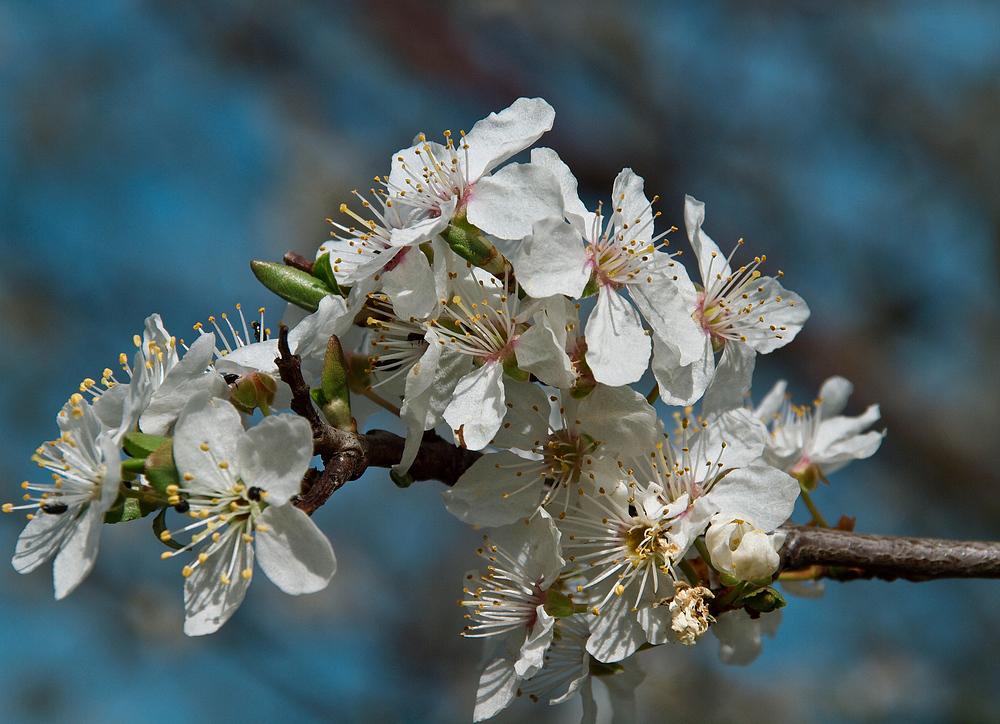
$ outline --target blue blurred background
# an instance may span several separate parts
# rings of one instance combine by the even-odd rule
[[[555,129],[542,139],[575,169],[585,200],[604,198],[622,165],[642,175],[667,224],[681,225],[684,192],[707,202],[706,230],[727,250],[740,237],[810,303],[814,316],[793,344],[757,363],[756,396],[784,375],[802,402],[831,374],[844,374],[857,385],[849,413],[879,401],[889,435],[877,456],[838,473],[815,497],[827,516],[856,515],[863,532],[1000,540],[1000,384],[998,376],[1000,201],[1000,6],[991,1],[858,1],[548,2],[525,0],[298,2],[215,0],[1,0],[0,17],[0,477],[4,500],[17,499],[19,481],[39,474],[28,458],[39,443],[56,436],[55,413],[84,376],[99,377],[155,310],[179,338],[211,314],[266,305],[273,320],[284,307],[255,283],[246,263],[252,258],[277,260],[289,249],[311,256],[330,231],[325,221],[354,188],[365,189],[415,133],[462,129],[523,95],[544,97],[557,109]],[[470,722],[480,647],[460,638],[460,577],[475,561],[476,535],[445,513],[434,482],[399,491],[382,475],[369,475],[339,491],[316,517],[336,549],[341,568],[326,592],[297,599],[283,595],[261,576],[241,609],[217,635],[184,638],[179,567],[161,561],[147,521],[105,528],[97,569],[67,601],[52,602],[50,567],[24,577],[0,565],[0,696],[3,722],[337,722]],[[777,636],[746,670],[722,667],[711,635],[693,650],[667,647],[641,655],[649,674],[638,704],[643,721],[778,722],[1000,722],[1000,582],[942,582],[926,584],[863,582],[830,585],[822,601],[791,599]],[[496,721],[575,722],[580,709],[520,703]],[[23,519],[0,517],[0,550],[11,553]]]

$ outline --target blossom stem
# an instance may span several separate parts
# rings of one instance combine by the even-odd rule
[[[690,561],[686,559],[682,559],[678,565],[678,566],[687,578],[689,582],[693,587],[701,584],[701,580],[699,576]]]
[[[655,403],[659,398],[659,385],[657,384],[646,397],[647,402],[651,405]]]
[[[812,516],[812,520],[820,527],[829,529],[831,527],[822,515],[814,503],[809,493],[802,486],[801,491],[801,496],[804,503]]]
[[[390,412],[398,418],[400,415],[400,408],[387,401],[370,390],[365,390],[361,392],[365,397],[384,409]]]

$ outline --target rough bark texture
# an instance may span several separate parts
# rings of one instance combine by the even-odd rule
[[[347,482],[359,478],[369,467],[390,468],[398,463],[402,456],[405,439],[388,431],[374,430],[364,433],[354,433],[332,427],[322,417],[312,403],[308,386],[302,377],[299,355],[291,355],[287,340],[288,328],[282,324],[279,328],[279,357],[275,360],[282,380],[292,389],[291,409],[309,421],[313,432],[314,452],[322,458],[325,469],[318,475],[310,475],[303,482],[302,492],[295,501],[295,505],[310,515],[323,504],[333,493]],[[433,431],[426,431],[420,449],[408,472],[413,481],[438,480],[449,486],[454,485],[463,472],[468,469],[482,453],[457,447],[444,440]]]
[[[817,566],[816,576],[839,580],[870,579],[923,581],[941,578],[1000,578],[1000,542],[969,542],[922,538],[884,536],[787,524],[781,528],[788,535],[780,554],[782,571],[801,571]]]

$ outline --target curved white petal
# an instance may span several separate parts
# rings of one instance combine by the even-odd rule
[[[506,412],[503,379],[503,368],[499,362],[490,361],[460,380],[455,388],[451,402],[444,411],[444,418],[456,435],[456,439],[470,450],[480,450],[489,443],[499,428]]]
[[[53,580],[56,600],[62,599],[76,588],[89,574],[93,568],[99,551],[99,545],[104,511],[99,505],[91,504],[77,519],[69,535],[62,544],[53,564]]]
[[[293,414],[282,414],[267,417],[236,440],[235,461],[244,485],[258,487],[268,492],[267,502],[273,507],[283,505],[292,496],[300,492],[301,482],[313,456],[312,428],[303,417]]]
[[[390,297],[395,315],[401,319],[424,319],[432,313],[438,302],[433,272],[426,256],[418,248],[406,249],[401,258],[397,256],[398,264],[382,275],[382,290]]]
[[[789,519],[800,490],[799,482],[787,474],[769,466],[749,466],[732,470],[714,485],[706,496],[722,511],[739,511],[750,517],[762,532],[771,532]]]
[[[484,232],[505,240],[519,240],[532,233],[532,223],[550,216],[561,218],[563,214],[562,199],[558,181],[552,172],[546,168],[529,164],[511,164],[501,169],[493,176],[481,179],[476,185],[468,199],[467,212],[469,221]]]
[[[577,298],[583,291],[592,273],[590,260],[586,253],[583,239],[579,232],[560,216],[551,216],[534,222],[530,231],[510,258],[520,286],[533,298],[543,298],[558,294]]]
[[[270,505],[257,520],[269,526],[266,531],[256,530],[255,535],[257,561],[268,578],[285,593],[295,595],[315,592],[325,588],[336,571],[336,559],[330,542],[309,517],[303,511],[292,505]]]
[[[491,527],[509,525],[530,517],[538,508],[541,501],[543,480],[537,471],[538,467],[509,451],[501,451],[480,458],[465,472],[453,487],[442,492],[446,507],[449,512],[467,524]]]
[[[185,581],[184,595],[185,611],[184,633],[190,637],[212,633],[221,627],[242,603],[251,580],[240,575],[241,571],[253,569],[253,547],[241,544],[239,535],[231,535],[227,545],[222,546],[195,568],[193,573]],[[231,566],[235,575],[229,575],[231,582],[227,584],[222,582],[223,574],[228,575]],[[235,548],[235,563],[233,556]]]
[[[185,487],[193,491],[211,495],[216,491],[229,489],[230,475],[221,473],[218,464],[235,450],[238,442],[245,434],[239,414],[229,401],[210,397],[204,391],[190,400],[181,413],[175,429],[173,452],[175,463],[180,473],[193,475],[193,479],[185,482]],[[203,451],[202,444],[209,448]],[[232,474],[240,474],[235,469]]]
[[[651,342],[642,325],[635,309],[609,288],[603,285],[599,290],[598,300],[588,319],[585,334],[587,342],[586,360],[598,382],[611,386],[619,386],[638,381],[646,371],[651,351]]]
[[[476,123],[465,137],[465,142],[468,146],[468,160],[466,167],[469,181],[473,182],[509,158],[533,144],[542,134],[551,129],[555,115],[554,108],[541,98],[519,98],[509,107],[498,113],[493,113]]]

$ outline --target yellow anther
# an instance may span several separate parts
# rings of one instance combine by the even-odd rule
[[[208,554],[204,552],[200,553],[199,552],[198,559],[199,563],[204,564],[208,559]]]
[[[223,573],[220,577],[220,582],[224,585],[229,585],[231,581],[230,580],[229,576],[227,574]]]
[[[184,473],[183,478],[186,482],[190,482],[190,481],[194,480],[194,478],[193,474],[189,473]]]
[[[256,529],[260,532],[267,532],[269,527],[265,524],[257,524]]]
[[[173,496],[177,494],[179,490],[179,486],[175,484],[171,484],[166,487],[165,491],[168,496]]]
[[[170,551],[164,551],[166,552],[161,553],[161,560],[166,560],[172,557],[173,553]]]
[[[249,569],[246,569],[242,570],[241,575],[244,580],[250,580],[252,576],[252,569],[247,568]]]
[[[203,443],[200,445],[200,449],[205,452],[209,451],[210,447],[207,443]]]
[[[5,513],[11,513],[13,510],[13,504],[11,503],[4,503],[2,507],[2,511]]]
[[[220,461],[222,462],[218,463],[218,467],[221,469],[228,469],[229,466],[227,461]]]
[[[161,532],[159,537],[161,541],[165,542],[171,540],[171,535],[169,531],[165,530]]]
[[[193,573],[193,569],[189,566],[185,566],[182,570],[182,576],[186,578],[190,577]]]

